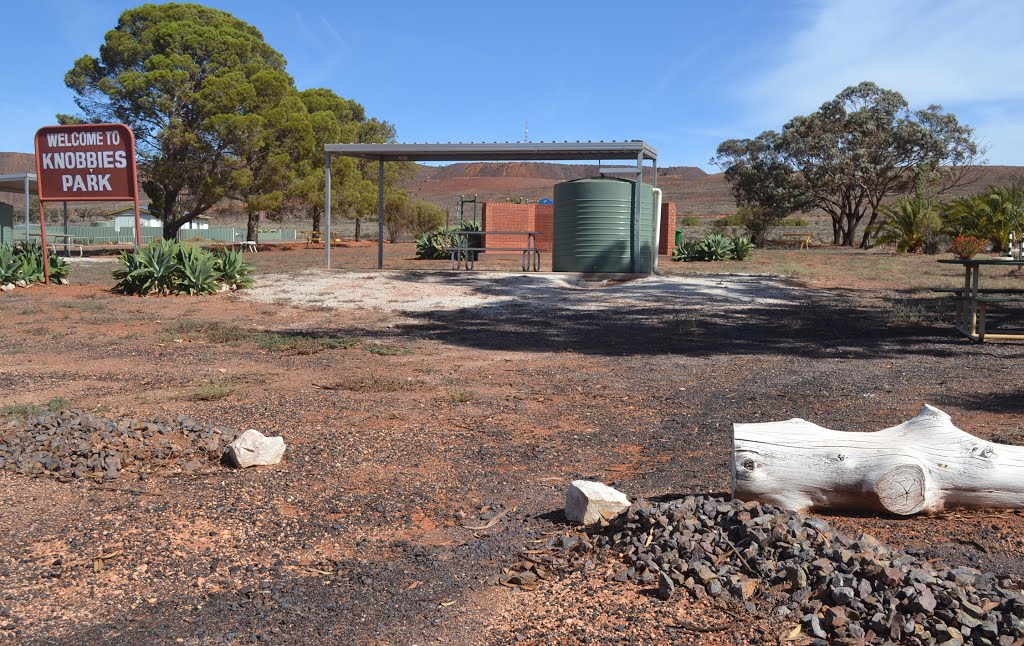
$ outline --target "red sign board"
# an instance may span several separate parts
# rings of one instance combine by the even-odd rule
[[[123,124],[82,124],[44,127],[35,134],[36,163],[40,201],[137,200],[137,183],[134,136],[130,128]]]

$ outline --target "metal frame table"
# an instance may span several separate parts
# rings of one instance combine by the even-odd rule
[[[949,264],[958,264],[964,266],[964,289],[954,291],[958,304],[955,325],[960,332],[972,340],[982,342],[986,339],[1003,339],[1024,340],[1024,330],[1011,332],[986,333],[986,321],[987,305],[992,302],[1024,302],[1024,298],[1018,297],[1000,296],[999,294],[1019,293],[1019,290],[993,290],[980,288],[980,270],[982,266],[1024,267],[1024,259],[976,257],[969,259],[939,259],[938,263]]]

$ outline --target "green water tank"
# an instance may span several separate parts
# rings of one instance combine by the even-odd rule
[[[554,185],[554,200],[552,270],[556,271],[590,273],[650,273],[652,269],[654,191],[652,185],[640,184],[640,258],[635,271],[633,260],[634,242],[633,209],[637,182],[627,179],[602,177],[573,180]]]
[[[13,242],[14,213],[12,205],[0,202],[0,244],[9,244]]]

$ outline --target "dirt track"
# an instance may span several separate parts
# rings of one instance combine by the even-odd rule
[[[490,643],[558,637],[568,643],[597,639],[705,643],[772,642],[790,625],[766,602],[744,621],[704,601],[661,602],[633,586],[605,581],[603,571],[569,575],[526,593],[488,583],[540,537],[573,531],[560,521],[565,483],[577,477],[601,479],[638,498],[727,490],[731,423],[801,417],[838,430],[872,430],[900,423],[928,402],[950,413],[961,428],[983,437],[1020,427],[1020,345],[970,345],[941,323],[901,325],[876,306],[882,294],[796,288],[758,279],[736,283],[770,300],[705,299],[661,290],[629,298],[602,298],[621,286],[532,295],[534,306],[519,306],[495,278],[443,276],[464,298],[507,300],[503,307],[335,309],[348,292],[327,282],[312,304],[283,292],[268,299],[230,294],[211,299],[167,298],[137,299],[111,295],[102,279],[67,288],[17,290],[0,297],[7,331],[0,374],[4,404],[43,403],[57,395],[112,417],[181,413],[212,424],[283,434],[291,447],[284,463],[270,469],[158,475],[143,481],[65,483],[0,474],[0,630],[27,642],[209,642]],[[967,511],[938,518],[827,518],[849,532],[861,529],[928,558],[1008,573],[1024,573],[1021,515]],[[698,635],[672,629],[671,617],[734,622],[729,630]],[[437,278],[425,273],[407,279],[424,295]],[[228,392],[208,402],[196,397],[211,382]],[[503,509],[511,511],[488,530],[470,530]],[[94,557],[115,553],[97,569]]]

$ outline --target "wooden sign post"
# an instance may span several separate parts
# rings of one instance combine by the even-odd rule
[[[73,125],[42,127],[35,135],[36,169],[40,216],[40,233],[45,281],[49,285],[49,261],[46,237],[44,204],[48,201],[133,201],[135,206],[135,250],[141,246],[141,226],[138,193],[134,135],[129,127],[123,124],[77,124]]]

